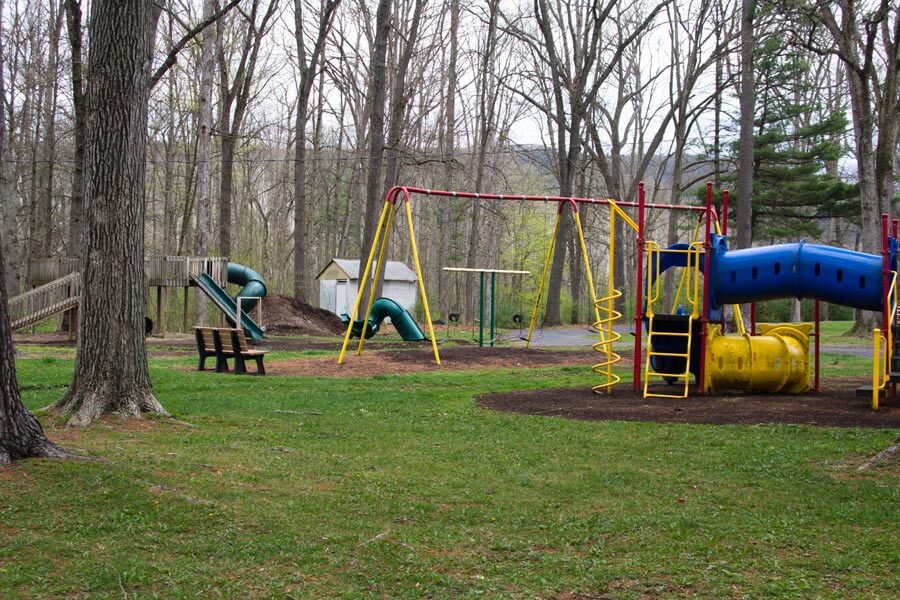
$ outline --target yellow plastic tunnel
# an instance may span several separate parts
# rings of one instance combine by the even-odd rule
[[[707,361],[705,371],[705,387],[711,393],[732,390],[767,392],[802,393],[809,389],[809,341],[810,323],[797,324],[759,324],[760,335],[722,335],[721,325],[709,325],[707,331]]]

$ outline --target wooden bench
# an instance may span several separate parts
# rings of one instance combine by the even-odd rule
[[[210,327],[194,327],[195,335],[199,357],[198,367],[198,371],[205,371],[205,362],[208,357],[216,357],[216,352],[213,334],[214,328]]]
[[[268,351],[249,349],[243,329],[194,327],[199,356],[198,370],[205,370],[205,358],[215,355],[216,361],[215,372],[225,372],[229,371],[227,359],[234,358],[234,373],[247,373],[246,360],[255,360],[257,367],[256,374],[265,375],[263,360]]]

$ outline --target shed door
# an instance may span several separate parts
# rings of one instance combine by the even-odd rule
[[[340,315],[340,314],[349,312],[347,305],[347,280],[339,280],[336,282],[335,305],[335,314]]]

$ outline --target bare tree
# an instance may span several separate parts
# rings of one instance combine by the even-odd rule
[[[217,250],[220,255],[227,256],[232,252],[231,235],[234,169],[237,145],[253,90],[258,59],[263,39],[270,27],[278,6],[278,0],[270,0],[264,12],[260,15],[261,0],[252,0],[249,11],[240,13],[245,21],[241,36],[243,43],[240,50],[237,67],[232,78],[221,31],[217,50],[219,67],[220,91],[220,115],[218,129],[221,136],[221,172],[219,200],[218,246]]]
[[[736,240],[738,249],[750,247],[752,243],[753,210],[752,206],[754,165],[754,122],[756,103],[753,60],[754,48],[754,27],[757,10],[757,0],[742,0],[740,38],[740,130],[738,160],[738,177],[737,190],[738,200],[736,212],[737,228]]]
[[[595,104],[602,85],[620,64],[621,56],[650,25],[669,0],[664,0],[633,20],[630,29],[611,42],[606,35],[606,26],[613,23],[614,13],[642,12],[638,3],[622,5],[614,0],[603,2],[583,2],[579,0],[568,0],[551,4],[546,0],[534,0],[534,15],[539,33],[538,37],[519,34],[523,41],[532,47],[532,53],[546,71],[551,100],[549,104],[537,106],[553,129],[557,179],[561,196],[572,196],[585,142],[585,122],[590,108]],[[560,323],[560,297],[564,264],[567,252],[566,241],[570,235],[571,215],[565,210],[560,225],[549,278],[545,324],[552,325]]]
[[[319,16],[316,29],[311,33],[315,36],[311,50],[307,56],[308,23],[304,19],[304,0],[294,0],[295,41],[297,50],[297,63],[300,73],[295,114],[296,118],[295,150],[294,159],[294,236],[293,253],[294,261],[293,280],[294,296],[306,302],[311,288],[308,255],[309,251],[308,224],[309,202],[307,196],[307,139],[306,132],[309,113],[309,105],[313,87],[326,43],[340,0],[321,0],[319,8]],[[320,97],[324,98],[324,90],[320,90]]]
[[[195,255],[206,256],[209,252],[211,196],[211,170],[210,159],[213,113],[212,102],[214,71],[215,31],[208,29],[203,31],[199,69],[199,101],[197,153],[197,223],[194,244]],[[197,310],[196,322],[202,325],[207,324],[207,300],[204,294],[197,294],[196,302]],[[203,18],[208,19],[214,14],[216,7],[216,0],[204,0],[203,9]]]
[[[371,55],[369,70],[369,90],[366,101],[367,111],[369,118],[369,153],[368,158],[363,232],[360,253],[360,286],[370,275],[362,272],[367,261],[369,252],[374,240],[379,216],[379,201],[382,189],[382,161],[385,148],[384,137],[384,130],[387,78],[387,49],[390,32],[391,0],[379,0],[375,18],[374,45]],[[369,297],[363,297],[363,306],[367,305]],[[363,315],[350,315],[357,318]],[[374,288],[370,293],[375,294]]]
[[[7,102],[5,85],[6,75],[2,45],[0,45],[0,204],[2,208],[0,215],[0,255],[6,259],[7,266],[0,281],[8,292],[14,295],[18,293],[19,287],[18,267],[20,251],[18,241],[17,207],[18,203],[14,186],[15,175],[12,158],[7,145],[7,122],[6,108]],[[0,10],[4,1],[0,0]]]
[[[82,16],[80,0],[65,0],[64,4],[70,52],[73,118],[74,159],[69,208],[69,225],[67,247],[67,255],[72,258],[81,258],[83,228],[82,217],[84,198],[84,169],[86,118],[87,107],[84,86]]]

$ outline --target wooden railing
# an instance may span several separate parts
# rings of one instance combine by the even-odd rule
[[[65,276],[80,270],[80,260],[73,258],[50,258],[48,259],[32,259],[28,261],[28,284],[33,287],[41,286],[57,280]]]
[[[54,314],[76,306],[80,300],[81,292],[81,277],[79,272],[75,272],[57,280],[40,286],[20,295],[10,298],[9,306],[12,330],[15,330],[37,322]]]
[[[207,274],[223,287],[227,282],[227,258],[219,257],[159,256],[152,256],[146,259],[145,268],[147,282],[149,286],[182,287],[189,287],[191,275]],[[33,259],[29,261],[29,270],[28,283],[32,286],[43,286],[80,269],[80,260],[70,258],[52,258],[50,259]]]
[[[153,286],[176,287],[186,287],[190,285],[190,278],[205,273],[213,279],[221,286],[226,285],[227,275],[227,259],[222,257],[155,256],[147,258],[146,265],[146,274],[148,285]]]

